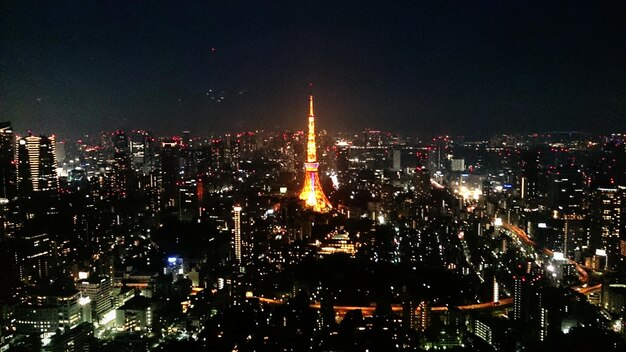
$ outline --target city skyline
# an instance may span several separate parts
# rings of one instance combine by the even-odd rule
[[[13,309],[0,319],[0,345],[10,350],[63,351],[78,345],[84,351],[106,352],[134,346],[136,352],[187,347],[195,350],[252,351],[267,346],[296,351],[336,349],[361,352],[377,348],[393,351],[420,351],[438,349],[514,351],[517,345],[532,350],[585,342],[619,351],[626,343],[624,292],[626,259],[626,135],[618,134],[497,135],[478,141],[442,136],[424,141],[397,133],[368,130],[350,134],[317,131],[313,95],[309,97],[308,132],[272,130],[194,138],[189,130],[176,137],[156,138],[147,131],[110,131],[90,140],[57,141],[47,135],[18,137],[8,122],[0,123],[0,241],[1,279],[7,283],[0,292],[0,307]]]
[[[394,1],[133,1],[0,1],[0,352],[157,352],[161,351],[414,352],[626,351],[626,24],[626,2]]]

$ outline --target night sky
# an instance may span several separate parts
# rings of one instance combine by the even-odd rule
[[[273,128],[306,129],[308,82],[314,82],[319,129],[354,131],[367,127],[424,135],[445,133],[482,136],[500,132],[584,131],[601,132],[626,130],[626,2],[574,1],[268,1],[46,1],[0,0],[0,120],[11,120],[18,132],[55,133],[68,137],[103,130],[141,128],[168,135],[190,128],[196,136],[214,132]]]

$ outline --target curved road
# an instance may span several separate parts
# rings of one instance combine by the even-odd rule
[[[534,241],[532,241],[524,231],[518,227],[512,224],[504,223],[501,227],[516,235],[520,241],[526,244],[531,246],[549,256],[553,256],[554,252],[552,250],[545,248],[540,249]],[[587,283],[589,280],[589,276],[587,272],[583,266],[576,262],[570,259],[567,259],[568,263],[574,265],[579,275],[579,278],[582,283]]]
[[[498,303],[490,302],[474,304],[458,306],[454,307],[462,311],[491,310],[510,307],[513,303],[513,298],[507,298],[499,301]],[[335,312],[342,316],[348,312],[354,310],[361,310],[364,316],[371,316],[375,313],[376,306],[333,306]],[[261,297],[255,297],[262,303],[274,305],[283,304],[286,302],[280,300]],[[450,308],[446,306],[439,306],[437,307],[432,307],[431,310],[437,312],[450,310]],[[394,312],[398,312],[402,311],[402,305],[392,305],[392,309]],[[314,309],[320,309],[320,303],[313,303],[309,306]],[[420,312],[419,307],[415,311]]]
[[[454,307],[462,311],[492,310],[510,307],[513,303],[513,298],[501,299],[498,303],[490,302],[465,305]],[[586,287],[586,284],[589,280],[589,276],[584,266],[572,260],[567,259],[568,263],[573,264],[578,272],[580,281],[585,285],[573,288],[576,291],[586,295],[597,292],[601,289],[601,284]],[[553,256],[554,252],[546,248],[538,248],[537,244],[532,240],[528,236],[523,230],[516,226],[511,224],[505,223],[501,227],[516,235],[520,241],[531,246],[549,256]],[[361,310],[364,316],[373,316],[376,306],[334,306],[334,311],[340,315],[345,315],[348,311],[355,310]],[[284,304],[285,302],[280,300],[262,297],[255,297],[262,303],[271,305]],[[432,307],[431,310],[437,312],[450,310],[448,306],[440,306],[436,307]],[[392,311],[397,312],[402,311],[402,305],[392,305]],[[320,303],[313,303],[309,306],[314,309],[320,309]],[[415,311],[420,312],[419,307]]]

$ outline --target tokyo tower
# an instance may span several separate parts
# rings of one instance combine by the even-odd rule
[[[320,183],[318,170],[319,164],[317,161],[316,153],[315,130],[315,121],[313,99],[313,95],[310,95],[309,107],[308,126],[307,155],[307,159],[304,165],[305,167],[305,176],[304,185],[299,198],[304,201],[307,208],[309,208],[316,212],[326,212],[333,208],[323,191]]]

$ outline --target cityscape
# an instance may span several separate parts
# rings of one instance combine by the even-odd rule
[[[364,23],[382,18],[382,36],[409,40],[401,34],[435,22],[398,24],[415,13],[428,18],[462,12],[475,19],[470,28],[495,14],[510,14],[517,24],[543,20],[540,34],[581,25],[594,35],[572,34],[588,45],[616,45],[616,54],[603,57],[574,52],[579,42],[532,49],[531,42],[515,43],[529,50],[514,69],[542,71],[542,57],[553,50],[570,58],[554,81],[563,79],[583,61],[623,70],[624,46],[611,41],[624,33],[613,7],[589,13],[590,22],[569,21],[589,9],[581,5],[554,23],[550,5],[498,6],[493,2],[461,8],[423,4],[354,8],[349,5],[237,5],[219,2],[207,4],[158,2],[150,11],[137,4],[64,4],[54,9],[32,4],[0,5],[0,11],[17,30],[0,27],[9,54],[0,54],[0,78],[24,80],[0,85],[0,351],[90,352],[127,351],[535,351],[626,351],[626,136],[625,73],[587,75],[584,82],[610,82],[615,94],[596,115],[588,114],[606,88],[565,88],[549,95],[542,89],[512,94],[510,100],[527,99],[529,105],[505,116],[504,102],[432,92],[433,107],[444,101],[455,108],[416,108],[417,93],[409,93],[412,60],[396,61],[398,68],[374,68],[383,57],[411,57],[428,46],[397,51],[394,43],[378,54],[368,51],[370,30]],[[146,59],[163,69],[145,85],[136,83],[138,67],[117,71],[115,78],[105,78],[113,68],[100,66],[98,55],[117,56],[120,64]],[[224,42],[208,45],[199,39],[172,40],[168,49],[145,33],[197,35],[206,15]],[[183,47],[201,45],[204,57],[222,73],[209,77],[199,68],[188,76],[167,65],[197,65]],[[436,73],[458,63],[447,57],[467,34],[459,24],[449,47],[435,49],[423,65],[441,65]],[[466,53],[477,71],[462,77],[437,77],[447,87],[481,74],[482,54]],[[280,45],[248,50],[256,31],[274,33]],[[276,53],[277,64],[254,55],[287,47],[308,63],[285,61],[286,54]],[[128,53],[120,35],[132,37],[142,32],[142,50]],[[350,69],[339,57],[347,45],[364,61]],[[395,87],[372,91],[361,87],[383,76]],[[338,57],[307,67],[324,47]],[[300,16],[309,16],[322,26],[300,29]],[[177,91],[166,83],[183,77],[190,86]],[[522,36],[497,19],[503,36]],[[99,76],[99,85],[86,84],[80,74]],[[68,55],[47,49],[75,46]],[[292,28],[275,18],[295,17]],[[475,87],[489,85],[489,79],[476,78]],[[35,59],[9,63],[31,52]],[[92,23],[103,26],[105,34],[93,32]],[[478,94],[501,94],[496,86]],[[467,121],[450,117],[466,110]],[[119,45],[124,53],[104,54]],[[276,72],[291,73],[266,82]],[[331,27],[337,35],[320,36]],[[595,26],[598,19],[615,25]],[[112,87],[131,97],[120,98]],[[354,104],[352,116],[343,107]],[[276,100],[288,108],[275,109]],[[167,104],[167,114],[156,111]],[[420,42],[434,44],[442,38]]]

